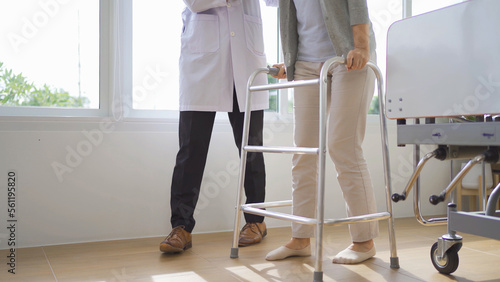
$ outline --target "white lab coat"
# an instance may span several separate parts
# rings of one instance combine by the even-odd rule
[[[179,63],[180,75],[180,111],[216,111],[231,112],[233,107],[233,87],[235,87],[240,110],[243,112],[245,108],[247,81],[253,71],[266,66],[266,59],[264,51],[263,32],[259,0],[229,0],[229,4],[224,0],[184,0],[186,6],[182,16],[184,25],[181,37],[181,54]],[[267,92],[256,92],[252,101],[252,110],[268,109],[268,96]],[[254,84],[267,84],[267,76],[264,74],[260,74]]]

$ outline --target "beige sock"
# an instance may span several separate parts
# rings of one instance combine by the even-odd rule
[[[280,260],[284,259],[288,257],[297,256],[310,256],[311,254],[311,249],[310,245],[300,250],[298,250],[290,249],[284,246],[282,246],[270,252],[266,255],[266,260],[272,261],[275,260]]]
[[[334,257],[332,262],[334,263],[341,264],[354,264],[362,262],[372,257],[376,254],[375,246],[373,246],[369,251],[365,252],[359,252],[352,250],[349,248],[347,248],[340,252]]]

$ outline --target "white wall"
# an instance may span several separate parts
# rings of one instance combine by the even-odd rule
[[[10,235],[7,225],[7,173],[11,168],[17,172],[16,215],[16,247],[22,247],[156,236],[165,236],[170,230],[170,219],[169,197],[171,176],[178,147],[176,121],[134,121],[111,123],[104,120],[43,120],[5,119],[0,121],[0,249],[8,248],[7,241]],[[214,232],[232,230],[236,193],[238,157],[230,128],[224,115],[220,121],[216,123],[196,215],[195,233]],[[379,211],[385,210],[384,177],[378,120],[378,116],[370,116],[365,145],[365,152],[376,189]],[[267,184],[267,200],[282,200],[291,198],[290,185],[290,168],[291,156],[282,154],[266,154]],[[431,207],[427,200],[430,194],[439,193],[449,182],[449,162],[430,161],[422,173],[423,209],[426,214],[444,214],[446,205]],[[412,147],[400,148],[395,145],[395,121],[389,121],[392,182],[394,191],[401,192],[409,178],[412,170]],[[339,218],[345,216],[344,204],[335,176],[333,165],[329,161],[327,179],[326,218]],[[292,127],[290,123],[267,121],[265,128],[265,141],[267,145],[291,145]],[[413,217],[412,197],[406,201],[394,205],[395,217]],[[289,226],[289,222],[267,219],[268,227]],[[53,165],[68,169],[56,172]],[[426,153],[433,148],[423,148],[421,152]]]

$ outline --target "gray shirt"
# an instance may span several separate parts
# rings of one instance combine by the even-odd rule
[[[297,12],[298,46],[298,60],[312,62],[323,62],[330,58],[335,56],[335,51],[327,30],[323,17],[319,0],[294,0],[294,2]]]
[[[370,51],[375,52],[375,39],[368,13],[367,3],[366,0],[319,0],[326,27],[337,56],[347,56],[348,52],[354,49],[354,43],[352,29],[352,25],[363,24],[369,24],[369,29]],[[284,62],[287,69],[287,76],[288,80],[293,80],[294,76],[294,68],[298,53],[298,42],[297,11],[293,1],[287,0],[279,0],[280,18],[280,29],[283,53],[284,55]]]

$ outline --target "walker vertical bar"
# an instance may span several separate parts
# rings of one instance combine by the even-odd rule
[[[245,148],[248,144],[249,134],[250,119],[251,113],[251,93],[250,88],[252,85],[254,80],[257,75],[264,72],[266,73],[270,72],[268,68],[260,68],[253,72],[249,79],[247,84],[246,97],[245,111],[244,116],[244,122],[242,140],[240,152],[240,164],[238,185],[237,194],[237,201],[233,237],[233,245],[231,251],[230,258],[238,258],[238,252],[239,228],[241,222],[241,214],[242,198],[242,194],[244,187],[244,180],[246,167],[247,153]]]
[[[319,141],[318,170],[317,193],[317,207],[316,216],[317,220],[316,231],[316,251],[315,266],[314,281],[323,281],[322,261],[323,253],[323,246],[322,248],[323,241],[324,211],[325,178],[326,133],[327,86],[328,78],[328,71],[334,63],[344,63],[345,59],[341,57],[335,57],[326,61],[322,67],[320,74],[319,85]]]
[[[380,69],[373,63],[370,60],[367,64],[374,72],[377,79],[378,92],[379,98],[379,112],[381,136],[384,170],[384,177],[386,189],[386,203],[388,211],[391,215],[388,220],[388,224],[391,256],[390,261],[390,268],[399,268],[399,260],[397,256],[396,244],[394,226],[394,225],[391,196],[390,167],[389,152],[386,121],[385,116],[385,99],[384,84]]]

